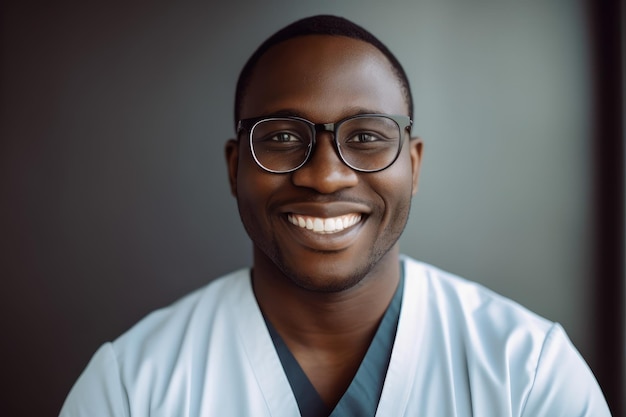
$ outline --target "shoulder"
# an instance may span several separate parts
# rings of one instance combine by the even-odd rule
[[[424,301],[431,311],[446,315],[460,325],[475,327],[477,330],[489,332],[507,332],[519,326],[535,333],[542,338],[549,332],[554,323],[534,313],[518,303],[491,290],[479,284],[450,273],[428,264],[407,257],[403,257],[407,279],[416,281],[413,286],[416,291],[421,291],[426,298]]]
[[[456,400],[465,395],[465,403],[472,403],[474,408],[485,410],[483,415],[522,415],[527,416],[578,415],[608,415],[605,401],[594,377],[585,362],[572,344],[561,326],[534,313],[519,304],[480,285],[427,264],[404,257],[405,277],[405,300],[421,305],[412,318],[413,328],[422,333],[421,340],[428,340],[428,345],[421,347],[439,372],[454,374],[467,384],[466,389],[455,390]],[[579,413],[586,408],[597,414]],[[434,378],[429,378],[431,386]]]
[[[157,408],[167,415],[174,415],[183,407],[195,407],[205,399],[204,395],[190,396],[205,385],[203,378],[213,382],[225,374],[224,369],[233,370],[232,361],[242,357],[240,343],[236,343],[242,331],[233,323],[241,323],[245,314],[245,323],[252,320],[257,309],[251,287],[249,270],[240,270],[217,279],[166,307],[152,312],[115,340],[102,346],[94,356],[68,395],[61,416],[84,415],[108,415],[113,416],[152,415]],[[227,360],[230,354],[231,362]]]
[[[407,285],[404,298],[421,306],[415,324],[430,340],[436,340],[452,352],[467,359],[480,368],[498,368],[502,373],[509,369],[531,369],[537,363],[547,336],[557,324],[540,316],[517,303],[490,290],[483,286],[432,266],[404,257]]]
[[[228,311],[234,301],[251,290],[249,279],[249,270],[242,269],[216,279],[180,299],[168,306],[150,313],[112,343],[112,348],[119,356],[128,355],[132,357],[134,351],[144,357],[149,353],[162,354],[166,353],[169,346],[173,349],[180,349],[180,343],[186,340],[187,336],[200,329],[209,329],[214,321],[219,319],[223,315],[228,315]]]

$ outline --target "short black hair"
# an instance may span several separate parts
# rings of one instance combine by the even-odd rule
[[[250,57],[244,66],[239,76],[236,89],[234,115],[236,124],[240,117],[241,107],[243,99],[254,69],[260,58],[272,47],[279,43],[298,37],[309,35],[319,35],[342,36],[363,41],[372,45],[382,52],[389,61],[398,79],[409,110],[409,116],[413,117],[413,100],[407,75],[399,61],[383,43],[371,33],[360,26],[344,18],[330,15],[318,15],[299,20],[287,26],[275,33],[263,42]]]

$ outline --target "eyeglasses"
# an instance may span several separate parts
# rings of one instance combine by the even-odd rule
[[[327,123],[317,124],[300,117],[265,117],[240,120],[237,125],[238,134],[243,130],[248,132],[250,147],[255,161],[263,169],[272,173],[287,173],[297,170],[308,161],[315,147],[317,132],[329,132],[333,133],[335,147],[342,161],[352,169],[362,172],[376,172],[386,169],[396,161],[401,149],[405,130],[409,131],[413,121],[408,117],[400,115],[360,114],[346,118],[335,123]]]

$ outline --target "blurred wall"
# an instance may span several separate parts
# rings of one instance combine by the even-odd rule
[[[258,3],[234,1],[218,6],[193,2],[161,7],[148,2],[92,5],[82,3],[4,4],[1,17],[0,189],[2,197],[0,223],[2,294],[1,313],[3,377],[12,388],[0,404],[1,415],[54,415],[78,375],[101,343],[113,339],[150,311],[167,304],[225,272],[251,264],[251,248],[228,190],[223,153],[223,142],[233,135],[232,108],[235,82],[242,65],[261,40],[294,19],[317,13],[341,14],[365,26],[390,46],[407,68],[416,101],[415,132],[424,137],[425,151],[420,188],[402,244],[403,252],[484,284],[563,326],[593,367],[593,324],[591,319],[592,257],[589,48],[584,9],[580,1],[388,1],[321,1],[309,4],[275,0]]]

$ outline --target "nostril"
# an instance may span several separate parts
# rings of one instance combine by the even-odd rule
[[[355,186],[358,182],[358,176],[356,172],[336,158],[335,161],[329,162],[327,157],[310,160],[310,161],[292,174],[291,180],[295,186],[313,189],[320,193],[328,194],[336,192],[343,189]]]

